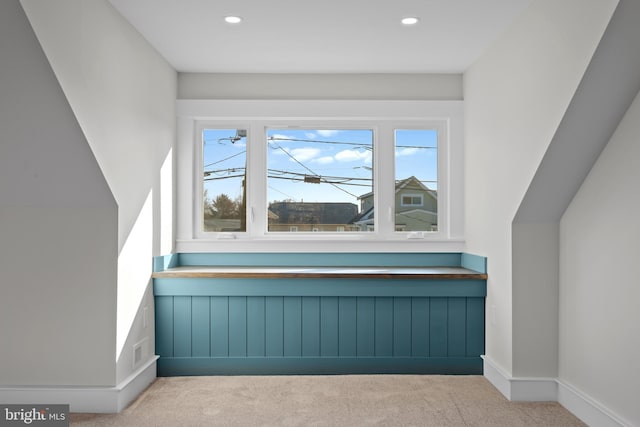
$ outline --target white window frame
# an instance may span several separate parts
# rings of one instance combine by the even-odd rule
[[[463,176],[462,101],[259,101],[237,100],[179,100],[177,104],[178,118],[178,138],[176,158],[177,221],[176,228],[176,252],[284,250],[311,251],[336,250],[337,244],[340,251],[360,251],[463,250],[464,196]],[[266,167],[266,144],[255,143],[264,136],[266,127],[353,128],[374,130],[374,208],[376,212],[376,226],[374,232],[309,232],[283,233],[267,232]],[[202,128],[215,127],[247,130],[247,232],[202,232]],[[438,129],[438,231],[420,233],[395,232],[395,174],[394,167],[395,129]]]

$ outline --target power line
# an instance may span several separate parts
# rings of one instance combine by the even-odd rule
[[[270,137],[271,140],[301,141],[304,142],[315,142],[333,144],[338,144],[358,146],[367,149],[371,148],[363,144],[354,143],[331,141],[319,141],[315,140],[295,139],[280,138]],[[205,164],[204,167],[211,166],[229,160],[245,153],[246,153],[246,149],[242,151],[227,157],[211,163]],[[414,146],[396,145],[396,148],[407,148],[430,149],[437,149],[437,147],[423,146]],[[280,149],[286,151],[279,146],[277,147]]]
[[[306,142],[327,144],[348,145],[360,147],[370,150],[373,149],[372,144],[362,143],[345,142],[339,141],[330,141],[310,139],[289,138],[279,137],[275,137],[271,136],[267,138],[270,141],[279,141]],[[395,145],[396,148],[407,148],[430,149],[437,149],[437,146],[426,146],[404,145]]]
[[[364,184],[352,183],[348,181],[372,181],[372,179],[347,177],[314,175],[311,178],[317,178],[317,183],[321,183],[347,185],[365,187],[371,188],[371,184]],[[204,181],[211,181],[234,178],[244,177],[246,174],[230,175],[232,173],[244,170],[247,168],[228,168],[230,169],[225,169],[209,171],[205,171],[204,177]],[[294,182],[309,182],[309,175],[301,173],[269,169],[270,175],[268,173],[267,178],[287,180]],[[211,174],[218,175],[212,177]],[[292,176],[284,176],[286,175],[294,175]]]
[[[271,186],[268,186],[268,188],[281,194],[287,197],[292,200],[294,200],[296,199],[292,196],[277,189]]]
[[[366,181],[373,181],[373,178],[346,177],[340,176],[318,175],[322,178],[335,179],[347,180]],[[273,173],[279,173],[283,175],[287,174],[289,175],[306,176],[307,174],[296,172],[286,171],[274,169],[268,169],[268,172]]]
[[[306,166],[285,150],[279,145],[275,144],[276,148],[280,149],[283,152],[294,161],[314,175],[319,176],[316,172]],[[358,198],[358,196],[340,187],[333,183],[328,183],[337,189],[345,193],[350,195],[350,196]]]
[[[204,181],[209,181],[220,180],[225,179],[242,177],[243,179],[245,176],[245,174],[240,174],[242,175],[230,175],[226,176],[210,177],[206,177],[205,176]]]
[[[313,177],[317,177],[320,183],[336,184],[366,187],[371,187],[371,184],[357,184],[350,181],[356,181],[373,182],[372,178],[347,177],[343,176],[319,175],[314,174]],[[295,181],[305,181],[305,176],[308,182],[309,175],[304,173],[274,169],[267,169],[268,174],[267,178]],[[236,172],[246,170],[246,168],[229,168],[224,169],[205,171],[204,173],[205,181],[219,180],[231,178],[244,177],[244,174],[240,175],[229,175]],[[438,180],[417,180],[422,183],[437,184]],[[210,177],[211,173],[217,175],[216,177]],[[397,184],[405,180],[396,180]]]
[[[270,136],[268,138],[268,142],[275,141],[307,142],[328,144],[347,145],[353,146],[357,146],[365,149],[372,150],[373,148],[371,144],[363,143],[358,143],[335,141],[327,141],[311,139],[286,138],[282,137],[276,137]]]
[[[366,184],[362,184],[352,183],[340,181],[330,181],[323,178],[325,177],[318,177],[321,179],[316,183],[324,183],[333,185],[334,187],[338,184],[341,185],[345,185],[363,187],[371,188],[371,185]],[[294,177],[272,176],[268,176],[268,178],[285,180],[299,182],[310,182],[303,177],[299,178]],[[345,190],[341,189],[343,191],[355,197],[359,197],[350,193]],[[214,179],[220,179],[219,177]]]
[[[208,164],[205,164],[204,167],[207,167],[212,165],[217,164],[235,157],[240,155],[246,153],[246,150],[243,151],[225,158]]]

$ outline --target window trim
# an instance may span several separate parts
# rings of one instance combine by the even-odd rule
[[[463,206],[462,101],[278,101],[224,100],[179,100],[177,104],[178,118],[178,139],[176,159],[177,206],[176,251],[204,251],[227,250],[232,247],[242,251],[264,248],[285,248],[286,243],[296,242],[296,248],[308,247],[312,251],[335,242],[345,243],[341,250],[374,250],[378,247],[388,249],[391,242],[399,250],[407,250],[406,245],[434,243],[433,248],[439,245],[457,250],[463,240],[462,230],[464,217]],[[344,232],[326,233],[311,232],[283,233],[266,232],[266,218],[256,206],[266,206],[266,181],[262,178],[266,170],[266,147],[249,143],[247,149],[247,232],[233,233],[212,233],[198,232],[201,216],[202,196],[193,200],[195,194],[201,195],[198,186],[197,171],[201,169],[202,153],[195,149],[201,142],[198,129],[217,122],[217,127],[247,129],[248,139],[258,131],[264,133],[265,127],[282,127],[286,124],[297,126],[350,128],[363,126],[374,129],[374,182],[392,184],[375,187],[374,208],[380,217],[388,211],[388,221],[376,224],[377,228],[373,233]],[[439,141],[438,156],[439,232],[424,232],[422,238],[416,240],[415,233],[395,231],[393,207],[381,205],[381,201],[395,201],[394,174],[395,162],[385,163],[380,159],[393,158],[394,143],[385,148],[388,155],[381,151],[377,138],[394,141],[393,132],[397,129],[423,129],[426,122],[439,123],[438,132],[446,137],[447,141]],[[313,241],[303,243],[311,234]],[[390,132],[390,136],[379,136],[385,132]],[[410,240],[406,234],[412,234]]]

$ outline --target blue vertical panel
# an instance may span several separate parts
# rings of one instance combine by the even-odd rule
[[[302,302],[301,297],[283,297],[283,319],[284,356],[302,356]]]
[[[466,340],[466,357],[475,357],[484,354],[485,330],[485,303],[484,298],[477,297],[475,298],[467,298],[467,323],[466,327],[467,333]]]
[[[339,312],[338,311],[338,297],[321,297],[320,302],[320,342],[321,356],[338,356],[339,352],[338,343],[339,332],[338,327]]]
[[[357,354],[356,340],[357,334],[357,299],[354,297],[340,297],[338,301],[338,340],[339,356],[344,357],[355,357]]]
[[[211,357],[229,357],[229,298],[221,296],[210,296],[211,340]]]
[[[465,253],[461,254],[460,266],[468,269],[476,271],[482,273],[487,273],[487,262],[486,258],[476,255]]]
[[[192,357],[210,357],[210,301],[208,296],[194,296],[192,299]]]
[[[174,296],[174,357],[191,357],[191,320],[191,296]]]
[[[393,356],[398,357],[411,357],[411,339],[412,335],[411,320],[412,311],[411,310],[411,298],[401,297],[394,298],[393,317]]]
[[[302,297],[302,356],[320,356],[320,297]]]
[[[394,317],[393,312],[393,297],[377,297],[375,301],[375,356],[390,357],[393,355],[393,321]]]
[[[155,327],[156,353],[162,357],[173,357],[173,296],[155,296]]]
[[[344,253],[340,252],[326,253],[262,253],[179,253],[179,264],[183,266],[197,266],[208,265],[231,266],[271,266],[278,265],[311,267],[316,266],[348,266],[346,267],[379,265],[396,266],[460,266],[461,253]]]
[[[229,357],[246,357],[247,353],[247,297],[229,297]]]
[[[430,300],[430,331],[429,335],[430,357],[445,357],[447,354],[447,307],[448,309],[447,298],[439,297],[432,297]]]
[[[283,334],[284,321],[283,312],[283,297],[266,297],[265,302],[265,355],[268,357],[283,356],[284,347]]]
[[[448,333],[447,344],[448,348],[447,355],[451,357],[464,357],[466,354],[466,299],[459,297],[450,297],[448,300],[448,314],[447,335]]]
[[[414,357],[428,357],[429,355],[430,309],[430,299],[425,297],[415,297],[411,299],[411,355]]]
[[[361,357],[366,356],[375,356],[375,301],[373,297],[357,297],[357,356]]]
[[[265,297],[251,296],[247,298],[247,356],[265,356]]]

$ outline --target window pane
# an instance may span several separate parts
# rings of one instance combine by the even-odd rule
[[[395,130],[395,192],[396,196],[395,209],[395,231],[437,231],[438,227],[437,182],[437,130]]]
[[[373,231],[373,131],[369,129],[330,130],[314,129],[267,129],[267,137],[268,231],[273,232],[350,232]]]
[[[205,129],[203,133],[203,176],[204,199],[202,216],[203,220],[203,230],[207,232],[246,231],[245,185],[246,169],[246,130],[238,129]]]

